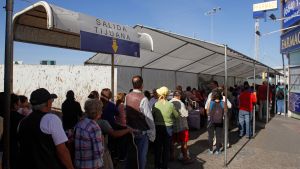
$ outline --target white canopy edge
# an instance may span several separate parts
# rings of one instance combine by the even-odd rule
[[[81,28],[87,25],[91,25],[95,24],[91,18],[96,18],[90,16],[69,10],[50,4],[44,1],[40,1],[34,4],[15,14],[13,18],[14,36],[14,40],[17,41],[37,44],[64,48],[80,50],[80,32]],[[147,50],[153,50],[153,41],[150,35],[143,33],[139,33],[138,36],[141,48]]]
[[[143,69],[148,69],[167,70],[171,71],[213,75],[224,76],[225,67],[224,62],[225,49],[224,45],[217,44],[196,39],[168,32],[153,28],[140,25],[133,26],[139,32],[143,32],[148,34],[153,38],[154,46],[154,51],[150,52],[149,51],[141,50],[141,58],[130,58],[119,55],[115,55],[115,66],[131,67],[135,67]],[[237,51],[227,47],[228,63],[228,76],[246,78],[254,75],[254,66],[255,64],[256,74],[269,71],[275,74],[281,74],[270,67],[251,58]],[[85,62],[85,64],[110,65],[111,63],[110,55],[102,54],[96,54]]]

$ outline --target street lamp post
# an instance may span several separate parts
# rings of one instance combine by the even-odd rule
[[[205,15],[210,16],[211,21],[210,22],[211,25],[210,26],[211,42],[212,41],[214,40],[213,29],[214,25],[213,24],[213,19],[215,14],[219,11],[221,11],[221,7],[217,7],[215,8],[214,8],[206,12]]]

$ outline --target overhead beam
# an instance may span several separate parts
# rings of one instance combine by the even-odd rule
[[[182,45],[174,49],[159,57],[146,64],[141,67],[144,68],[149,65],[162,58],[172,53],[177,50],[178,50],[183,47],[187,45],[188,44],[190,43],[187,42]]]
[[[175,71],[178,71],[187,67],[198,62],[211,56],[217,53],[215,52],[209,55],[199,59],[193,62],[178,69]]]

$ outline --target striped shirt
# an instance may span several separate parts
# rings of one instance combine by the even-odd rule
[[[75,165],[77,169],[99,169],[103,167],[103,154],[104,150],[102,136],[101,130],[99,126],[96,121],[86,118],[85,119],[81,121],[76,125],[75,130]]]

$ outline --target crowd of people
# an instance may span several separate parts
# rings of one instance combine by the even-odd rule
[[[52,112],[52,103],[57,98],[57,94],[52,94],[46,89],[40,88],[32,92],[29,99],[25,96],[11,95],[10,150],[10,164],[12,169],[39,169],[43,168],[48,169],[75,169],[113,169],[118,161],[125,163],[125,168],[132,169],[146,169],[148,148],[154,148],[154,169],[167,169],[169,160],[177,159],[176,150],[176,144],[180,145],[180,154],[178,159],[184,164],[194,163],[194,159],[189,155],[188,145],[189,137],[189,113],[195,109],[199,109],[202,126],[207,127],[208,135],[208,154],[221,154],[223,149],[224,115],[227,111],[230,125],[240,128],[239,137],[252,138],[252,130],[253,110],[257,102],[259,106],[258,113],[261,120],[266,117],[267,97],[271,106],[276,106],[273,100],[276,96],[278,114],[284,113],[283,99],[286,91],[282,83],[277,86],[269,86],[269,98],[267,94],[268,83],[264,82],[261,86],[257,86],[256,91],[246,80],[242,86],[236,86],[228,88],[228,99],[225,100],[224,87],[219,87],[218,82],[213,80],[210,84],[210,93],[189,87],[184,92],[181,86],[176,86],[175,90],[171,91],[165,86],[155,89],[151,92],[143,90],[143,78],[135,75],[132,79],[132,89],[128,94],[118,93],[114,100],[111,90],[107,88],[103,89],[100,94],[96,91],[91,91],[84,105],[84,112],[76,100],[74,92],[71,90],[66,93],[66,99],[61,106],[62,117]],[[4,99],[2,92],[0,99],[2,106]]]

